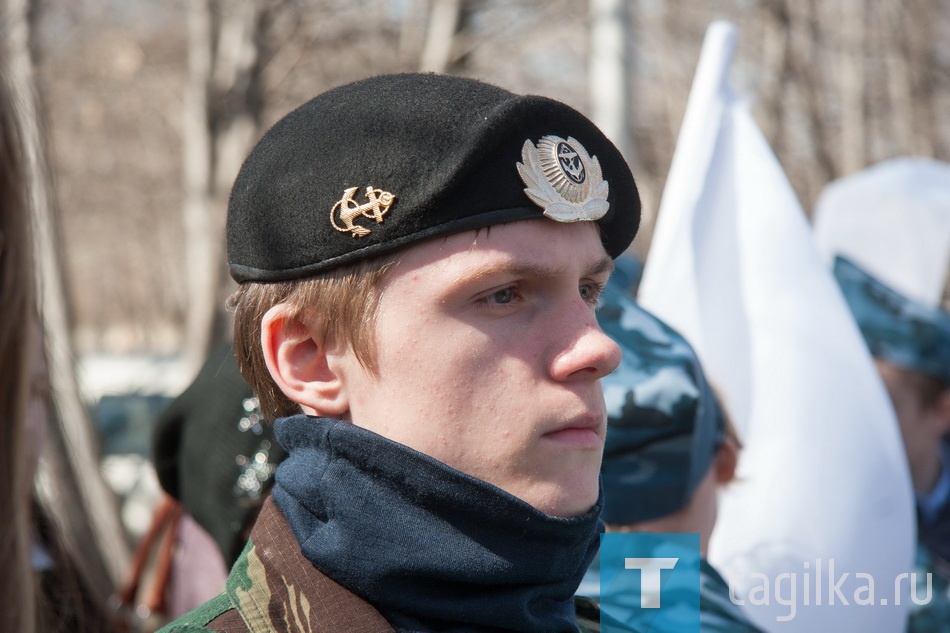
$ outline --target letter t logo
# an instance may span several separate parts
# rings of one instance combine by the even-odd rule
[[[675,558],[624,558],[625,569],[639,569],[641,573],[641,584],[640,588],[641,608],[660,608],[661,570],[666,569],[670,570],[674,568],[679,559]]]

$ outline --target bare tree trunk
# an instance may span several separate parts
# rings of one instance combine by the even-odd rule
[[[426,35],[424,21],[424,16],[429,15],[430,0],[405,0],[398,44],[398,51],[400,59],[412,59],[419,54],[424,46]]]
[[[262,105],[261,83],[262,53],[267,7],[252,0],[188,0],[187,9],[189,51],[188,80],[184,103],[184,182],[185,188],[184,221],[186,240],[186,272],[188,295],[185,354],[190,373],[196,374],[215,340],[222,337],[225,319],[223,304],[227,279],[224,254],[224,227],[228,193],[242,161],[258,132]]]
[[[907,56],[909,52],[904,35],[907,31],[905,20],[905,6],[888,3],[880,3],[877,7],[877,28],[880,35],[884,65],[884,74],[889,114],[889,123],[891,144],[899,155],[909,153],[913,144],[913,120],[914,114],[912,80],[912,71]]]
[[[462,0],[433,0],[425,44],[420,65],[422,72],[446,72],[453,59],[453,52],[456,34],[461,22],[463,4]]]
[[[129,550],[118,514],[116,500],[100,475],[94,429],[77,385],[70,326],[64,288],[60,246],[44,139],[42,135],[29,48],[30,33],[26,19],[27,4],[25,0],[11,0],[8,6],[10,21],[8,60],[11,90],[16,104],[17,125],[23,136],[25,171],[29,204],[33,219],[33,234],[39,310],[44,338],[52,403],[56,411],[50,417],[49,439],[39,467],[38,479],[47,485],[38,486],[38,494],[45,497],[53,520],[63,528],[66,545],[92,590],[104,602],[126,571],[129,560]]]
[[[630,164],[634,162],[633,150],[629,132],[630,110],[629,87],[632,80],[628,49],[630,38],[630,24],[625,0],[590,0],[591,27],[590,42],[590,60],[588,78],[588,90],[593,121],[618,148]]]
[[[905,123],[909,136],[907,140],[906,151],[911,154],[923,156],[934,156],[936,152],[940,117],[933,108],[935,94],[939,91],[934,70],[940,66],[937,42],[941,40],[936,34],[937,21],[934,16],[940,16],[940,8],[934,0],[917,0],[902,5],[903,13],[898,41],[891,45],[897,49],[894,54],[902,59],[898,69],[906,72],[905,83],[907,92],[908,106]]]
[[[864,87],[867,75],[864,70],[866,30],[865,8],[861,4],[852,0],[839,0],[838,4],[840,20],[840,39],[842,48],[839,58],[839,80],[841,107],[841,130],[840,161],[842,174],[849,174],[861,169],[866,165],[867,157],[865,145],[866,132]]]
[[[785,141],[782,135],[786,101],[783,97],[789,78],[789,19],[783,4],[772,1],[764,5],[759,21],[760,27],[760,43],[762,70],[761,87],[757,94],[762,106],[761,124],[763,133],[769,140],[776,153],[780,155]]]
[[[827,140],[832,137],[828,124],[822,78],[822,66],[817,53],[825,49],[824,39],[819,28],[820,21],[817,14],[820,8],[814,0],[783,0],[790,19],[790,43],[789,59],[797,90],[802,100],[808,136],[813,139],[813,148],[816,162],[806,175],[806,194],[798,193],[806,200],[812,198],[815,191],[839,174]],[[787,118],[786,125],[792,125],[793,121]],[[788,137],[794,137],[790,129]]]
[[[631,105],[630,94],[634,79],[629,46],[632,38],[632,29],[627,0],[590,0],[589,9],[591,21],[588,90],[592,119],[605,134],[617,147],[630,165],[634,167],[637,158],[634,154],[634,146],[631,139]],[[642,210],[638,246],[650,243],[655,222],[655,205],[645,203]]]
[[[677,140],[685,109],[685,103],[689,88],[682,90],[678,84],[675,69],[677,65],[676,55],[677,39],[671,29],[676,19],[677,3],[665,2],[649,13],[639,12],[638,18],[640,22],[638,27],[641,32],[650,32],[656,44],[658,69],[656,81],[658,82],[657,96],[664,102],[663,110],[667,113],[665,131],[662,142],[673,148]],[[683,77],[688,86],[690,72],[684,72]],[[662,166],[664,173],[669,164]],[[662,133],[657,129],[656,134]]]
[[[183,144],[185,270],[187,290],[185,342],[185,353],[189,374],[196,374],[211,346],[211,332],[218,293],[215,271],[222,255],[221,236],[215,233],[212,215],[212,144],[208,103],[212,61],[212,20],[210,0],[191,0],[186,4],[188,39],[188,76],[184,99]]]
[[[914,14],[914,25],[926,24],[925,35],[929,40],[915,40],[926,50],[921,53],[919,84],[919,91],[924,97],[918,100],[918,106],[921,114],[918,120],[918,137],[922,146],[921,153],[946,161],[950,159],[950,121],[945,114],[950,108],[950,63],[945,52],[946,37],[942,39],[933,35],[938,32],[947,33],[950,28],[950,17],[946,12],[947,0],[927,0]]]

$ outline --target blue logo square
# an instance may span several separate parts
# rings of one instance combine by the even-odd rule
[[[642,633],[700,633],[700,541],[698,533],[610,533],[601,535],[600,557],[600,603],[602,616],[601,629],[602,633],[628,633],[633,630]]]

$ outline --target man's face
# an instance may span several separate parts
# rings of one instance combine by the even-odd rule
[[[342,360],[342,379],[349,402],[349,417],[354,423],[431,456],[456,469],[497,486],[548,514],[567,517],[586,513],[596,501],[606,416],[599,379],[616,368],[620,359],[620,348],[599,329],[594,313],[595,300],[613,265],[592,222],[564,224],[546,220],[526,220],[437,239],[408,249],[382,282],[376,331],[378,377],[366,372],[351,353]]]

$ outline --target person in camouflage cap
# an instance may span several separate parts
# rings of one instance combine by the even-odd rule
[[[730,599],[728,584],[704,557],[716,518],[716,489],[734,478],[739,447],[733,432],[692,348],[676,331],[634,302],[612,278],[603,292],[597,318],[601,326],[622,348],[620,367],[602,381],[609,415],[602,474],[604,497],[603,518],[610,532],[700,533],[699,586],[683,588],[664,599],[664,606],[675,611],[684,623],[699,621],[702,632],[735,633],[756,633],[760,631]],[[660,631],[652,610],[640,608],[640,590],[614,581],[609,588],[599,587],[599,560],[595,562],[581,586],[601,595],[603,612],[637,629]],[[671,619],[666,626],[676,626]]]
[[[834,275],[872,355],[892,401],[897,416],[917,498],[918,522],[917,577],[930,587],[915,587],[915,596],[933,595],[926,605],[913,604],[908,629],[909,633],[937,633],[950,631],[950,502],[950,445],[946,440],[950,427],[950,315],[941,310],[905,296],[884,284],[847,258],[839,256],[834,261]]]
[[[629,246],[638,228],[640,203],[633,178],[620,152],[587,118],[562,103],[542,97],[521,96],[475,80],[429,74],[379,76],[337,88],[306,103],[273,126],[248,156],[232,189],[228,213],[228,250],[231,274],[241,285],[230,301],[235,311],[235,347],[238,363],[288,454],[276,471],[274,485],[222,595],[168,626],[165,631],[344,631],[350,632],[503,631],[565,633],[599,628],[596,607],[575,608],[574,592],[596,551],[601,527],[598,477],[607,417],[599,380],[618,366],[620,349],[598,328],[594,306],[618,256]]]
[[[916,596],[934,595],[926,605],[912,604],[908,630],[912,633],[950,632],[950,603],[947,592],[950,575],[950,443],[947,434],[950,429],[950,315],[946,314],[950,251],[950,163],[922,156],[901,156],[885,159],[860,171],[828,183],[819,196],[813,216],[816,243],[832,269],[893,405],[916,494],[918,534],[918,578],[933,586],[917,589]]]

